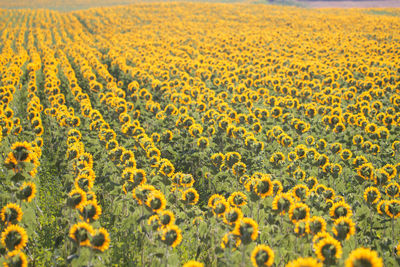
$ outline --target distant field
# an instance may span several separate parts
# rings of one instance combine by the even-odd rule
[[[400,7],[400,1],[393,1],[390,0],[386,1],[299,1],[299,3],[305,4],[303,5],[307,7],[318,8],[383,8],[396,7]]]
[[[116,5],[123,5],[147,2],[145,3],[158,2],[153,0],[146,0],[142,1],[134,0],[87,0],[83,1],[77,0],[70,0],[66,1],[60,0],[39,0],[35,1],[21,0],[12,1],[6,0],[0,0],[0,8],[45,8],[66,11],[84,9],[95,7],[102,7]],[[314,8],[387,8],[400,7],[400,0],[369,1],[319,1],[285,0],[276,0],[272,1],[264,0],[211,0],[203,2],[227,3],[235,3],[239,2],[244,3],[268,4],[283,5],[293,5]],[[180,0],[176,1],[166,1],[169,2],[186,2]],[[201,0],[194,0],[189,2],[202,2]]]

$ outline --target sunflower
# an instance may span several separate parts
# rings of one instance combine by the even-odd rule
[[[345,217],[349,218],[352,216],[352,212],[351,208],[348,204],[343,201],[341,201],[333,204],[333,205],[330,209],[330,215],[333,219],[337,219],[340,217]]]
[[[147,184],[143,184],[143,185],[136,187],[133,191],[132,189],[132,194],[133,198],[137,201],[139,205],[142,205],[143,202],[146,203],[148,196],[150,193],[156,190],[154,187],[154,186]]]
[[[253,240],[253,241],[257,239],[258,235],[258,224],[253,219],[249,218],[243,218],[241,221],[236,223],[235,228],[232,233],[240,237],[241,239],[244,244],[248,244],[249,243]]]
[[[302,184],[300,184],[293,187],[292,191],[292,195],[296,201],[305,201],[308,195],[308,191],[309,191],[308,187]]]
[[[79,211],[82,220],[90,222],[98,219],[100,216],[102,212],[102,210],[95,200],[89,200],[82,202],[81,203],[77,208]]]
[[[279,180],[276,180],[272,181],[273,190],[273,194],[276,195],[280,194],[283,190],[283,186],[281,182]]]
[[[309,217],[310,209],[307,204],[303,203],[293,203],[290,207],[289,212],[289,216],[292,222],[295,223],[302,220],[307,220]]]
[[[163,193],[157,190],[153,190],[155,191],[150,192],[148,196],[147,197],[146,204],[148,208],[154,212],[159,212],[165,209],[166,205],[166,201],[165,197]]]
[[[18,205],[14,203],[8,203],[7,205],[2,208],[0,215],[1,220],[6,224],[6,225],[10,223],[12,224],[16,224],[22,220],[23,213],[22,210],[19,205]]]
[[[400,217],[400,200],[396,200],[398,199],[394,200],[386,201],[385,210],[386,215],[393,219]]]
[[[30,161],[30,157],[29,157],[32,150],[32,148],[31,144],[25,141],[23,142],[17,142],[12,144],[11,149],[14,151],[12,152],[16,160],[19,162],[21,161],[24,162]]]
[[[94,249],[103,252],[109,248],[110,241],[109,234],[107,230],[103,228],[98,228],[100,229],[96,229],[91,235],[90,242],[90,246]]]
[[[279,193],[274,199],[272,203],[272,210],[277,212],[281,215],[283,215],[288,212],[294,201],[292,197],[292,194],[286,193]]]
[[[166,245],[173,247],[175,247],[180,244],[182,240],[182,236],[181,231],[179,227],[175,225],[170,225],[162,230],[162,234],[161,239]]]
[[[247,204],[247,197],[244,193],[240,192],[235,192],[231,194],[228,199],[229,204],[234,207],[240,207]]]
[[[285,267],[323,267],[323,264],[318,261],[318,260],[311,257],[307,257],[309,258],[298,258],[289,262]]]
[[[244,175],[244,172],[245,174],[247,168],[245,163],[239,161],[234,164],[233,164],[232,168],[232,172],[236,177],[240,177],[240,176]]]
[[[382,258],[379,257],[377,252],[369,249],[370,248],[359,248],[354,250],[353,250],[348,257],[345,262],[345,267],[369,266],[372,267],[384,267]]]
[[[78,188],[74,188],[68,195],[67,204],[71,207],[77,208],[79,205],[87,200],[86,193],[86,192]]]
[[[25,247],[27,243],[28,239],[27,233],[26,233],[25,229],[17,225],[9,224],[1,234],[1,242],[3,246],[7,248],[8,251],[19,250]]]
[[[83,174],[79,174],[75,179],[74,184],[75,188],[81,189],[82,190],[86,192],[93,188],[93,180],[91,180],[89,176]]]
[[[79,244],[81,246],[90,246],[90,238],[94,233],[94,231],[91,225],[85,222],[81,222],[74,224],[70,229],[69,233],[69,237]]]
[[[350,237],[351,236],[355,234],[355,224],[350,218],[344,217],[340,217],[334,221],[334,226],[333,230],[332,230],[335,236],[335,238],[341,241],[349,239]]]
[[[162,228],[167,227],[173,224],[174,224],[175,220],[175,216],[174,216],[173,212],[172,212],[168,210],[164,210],[158,213],[159,218],[159,222],[160,222]]]
[[[313,216],[313,217],[309,219],[309,224],[310,232],[314,235],[319,234],[317,233],[325,232],[327,224],[324,218],[322,217],[317,216]]]
[[[181,174],[180,172],[179,185],[187,188],[188,188],[192,187],[195,181],[192,175],[190,174]]]
[[[253,249],[253,250],[251,254],[251,259],[253,266],[257,267],[260,266],[271,266],[274,262],[274,253],[272,249],[268,246],[262,244],[257,246]]]
[[[340,242],[333,238],[328,238],[321,239],[315,246],[315,252],[318,258],[319,259],[323,262],[327,264],[332,264],[336,262],[336,260],[340,258],[342,253],[342,248]]]
[[[223,214],[224,221],[226,224],[233,225],[240,221],[243,217],[243,214],[241,209],[236,207],[232,207],[228,209],[228,211]]]
[[[224,215],[224,213],[228,211],[229,207],[229,203],[224,199],[219,199],[221,200],[216,200],[214,203],[212,210],[215,216],[216,216],[220,217]]]
[[[273,186],[271,181],[269,177],[264,175],[263,177],[255,180],[256,182],[254,189],[255,192],[259,197],[264,198],[268,196],[272,195],[273,191]]]
[[[18,250],[13,250],[15,251],[8,252],[6,256],[5,257],[6,262],[4,262],[4,266],[7,267],[17,267],[15,266],[22,267],[28,267],[28,262],[27,257],[22,251]]]
[[[190,205],[194,205],[198,202],[199,198],[199,194],[197,193],[196,189],[192,188],[190,188],[186,190],[182,193],[182,199],[184,203]]]
[[[218,167],[222,165],[223,164],[225,159],[225,155],[221,153],[216,153],[211,156],[211,162],[212,162],[214,166]]]
[[[208,138],[204,137],[200,137],[197,141],[197,146],[202,149],[204,149],[208,147],[209,143],[209,142]]]
[[[385,191],[388,196],[392,198],[397,198],[400,194],[400,185],[396,182],[392,182],[385,187]]]
[[[380,192],[378,189],[378,188],[372,186],[365,189],[364,194],[363,196],[365,201],[370,204],[374,204],[378,202],[380,200],[381,196]]]
[[[187,262],[182,266],[185,267],[204,267],[204,264],[200,262],[192,260]]]
[[[222,195],[216,194],[212,195],[209,199],[208,203],[208,207],[213,208],[215,203],[218,201],[222,200],[226,200],[225,199]]]

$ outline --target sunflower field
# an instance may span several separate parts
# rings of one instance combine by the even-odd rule
[[[11,266],[273,266],[299,267],[316,266],[376,267],[400,266],[400,9],[317,9],[245,3],[226,4],[215,3],[163,2],[94,8],[64,12],[45,9],[0,9],[0,264]]]

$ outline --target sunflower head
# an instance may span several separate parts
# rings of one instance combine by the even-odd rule
[[[321,240],[317,243],[315,247],[316,247],[315,252],[317,256],[320,260],[326,264],[333,264],[337,261],[336,260],[340,258],[342,253],[342,248],[340,242],[333,238],[328,237]]]
[[[184,267],[204,267],[204,264],[200,262],[192,260],[188,262],[187,262],[182,266]]]
[[[174,224],[175,220],[175,217],[173,213],[172,212],[168,210],[163,210],[165,211],[160,212],[158,216],[159,216],[159,220],[162,227],[166,227],[171,225]]]
[[[163,193],[157,190],[155,190],[151,192],[147,198],[146,205],[151,211],[155,212],[159,212],[165,209],[166,205],[166,201],[165,197]]]
[[[229,204],[232,206],[236,207],[240,207],[246,204],[247,202],[247,196],[241,192],[235,192],[231,194],[231,195],[228,199]]]
[[[81,222],[74,224],[70,229],[69,233],[69,237],[72,239],[81,246],[89,246],[90,244],[90,237],[94,232],[94,231],[91,225],[85,222]]]
[[[171,225],[163,229],[161,239],[165,244],[172,247],[175,247],[182,242],[182,236],[181,231],[179,227],[175,225]]]
[[[197,192],[194,188],[190,188],[186,190],[182,193],[182,199],[185,204],[190,205],[194,205],[198,202],[199,198],[199,194]]]
[[[298,258],[295,260],[289,262],[286,266],[287,267],[323,267],[323,264],[316,259],[309,257],[307,258]]]
[[[81,219],[85,221],[91,222],[97,220],[100,216],[102,212],[102,210],[95,200],[88,200],[83,202],[77,207],[81,216]]]
[[[229,208],[227,212],[224,213],[224,221],[226,224],[233,225],[240,221],[243,217],[243,214],[240,208],[234,207],[233,208]]]
[[[90,246],[95,250],[103,252],[109,248],[110,241],[109,234],[107,230],[103,228],[102,228],[95,230],[91,236],[90,241]]]
[[[85,191],[82,190],[78,188],[75,188],[68,194],[67,203],[68,206],[75,208],[79,206],[79,205],[87,200]]]
[[[18,250],[13,250],[15,251],[8,252],[6,256],[5,257],[6,262],[4,262],[4,266],[7,267],[15,267],[19,266],[22,267],[26,267],[28,266],[28,262],[27,257],[23,252]]]
[[[25,247],[27,243],[28,239],[25,229],[17,225],[10,224],[2,233],[1,236],[1,242],[3,246],[7,248],[8,251],[19,250]]]
[[[336,239],[340,241],[346,240],[350,238],[350,236],[354,235],[355,231],[355,226],[354,222],[350,219],[346,217],[340,217],[339,219],[335,220],[334,225],[333,232],[335,236]]]
[[[232,232],[240,237],[243,244],[248,244],[253,241],[257,239],[258,235],[258,226],[257,222],[250,218],[244,218],[239,222],[237,222],[234,231]]]
[[[15,224],[21,221],[23,213],[22,210],[19,205],[18,205],[14,203],[10,203],[8,204],[2,208],[0,215],[1,220],[7,225],[8,224]]]
[[[274,262],[274,253],[272,249],[268,246],[264,245],[257,245],[253,250],[251,254],[251,260],[254,267],[265,266],[271,266]]]
[[[363,266],[384,267],[382,258],[379,257],[377,252],[369,249],[370,248],[359,248],[352,251],[349,256],[346,260],[345,263],[345,267],[356,267]]]

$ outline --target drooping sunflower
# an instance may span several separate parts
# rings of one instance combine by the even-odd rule
[[[22,210],[19,205],[18,205],[14,203],[9,203],[1,209],[0,217],[2,222],[6,224],[6,225],[11,223],[12,224],[16,224],[22,220],[23,213]]]
[[[91,235],[90,242],[90,246],[94,249],[103,252],[108,249],[110,244],[110,240],[108,231],[104,228],[100,228],[95,230],[94,231]]]
[[[370,248],[359,248],[354,250],[353,250],[348,257],[345,262],[345,267],[370,266],[368,267],[384,267],[382,258],[379,257],[377,252],[369,249]]]
[[[215,216],[221,217],[225,214],[224,213],[228,211],[229,207],[229,203],[224,199],[219,199],[221,200],[216,200],[213,205],[212,210]]]
[[[213,208],[215,203],[220,200],[225,200],[225,199],[222,195],[216,194],[213,195],[209,198],[208,205],[209,208]]]
[[[292,191],[292,195],[295,200],[300,201],[305,201],[308,195],[308,192],[309,190],[307,186],[302,184],[299,184],[294,187],[293,187]]]
[[[345,202],[341,201],[333,204],[333,205],[330,209],[330,215],[333,219],[337,219],[340,217],[345,217],[350,218],[352,215],[352,210],[350,206]]]
[[[223,214],[224,222],[229,225],[233,225],[240,221],[243,217],[243,214],[240,208],[234,207],[232,207],[228,209],[228,211]]]
[[[77,208],[79,211],[81,219],[85,221],[91,222],[97,220],[100,216],[102,212],[102,210],[95,200],[89,200],[82,202]]]
[[[231,194],[228,199],[229,204],[234,207],[240,207],[244,205],[246,205],[247,201],[247,197],[244,193],[240,192],[235,192]]]
[[[182,239],[181,229],[177,226],[175,225],[171,225],[167,227],[163,229],[162,228],[162,233],[161,240],[167,245],[173,247],[175,247],[181,243]]]
[[[371,186],[371,187],[366,188],[363,196],[365,201],[369,204],[374,204],[378,202],[380,200],[381,196],[379,189],[375,187]]]
[[[336,260],[340,258],[342,253],[342,247],[340,243],[340,242],[333,238],[327,238],[320,240],[315,246],[315,252],[318,258],[319,259],[323,262],[327,264],[332,264],[336,262]]]
[[[391,200],[387,201],[385,207],[385,211],[386,215],[390,217],[391,218],[395,219],[399,217],[400,217],[400,200],[394,199],[396,200]]]
[[[22,251],[18,250],[13,250],[15,251],[8,252],[5,258],[4,266],[7,267],[28,267],[28,262],[27,257]]]
[[[143,184],[143,185],[136,187],[132,192],[133,199],[134,199],[137,201],[139,205],[141,205],[147,201],[148,195],[152,192],[156,190],[154,187],[154,186],[147,184]]]
[[[315,235],[321,232],[325,232],[326,230],[326,226],[327,224],[324,218],[322,217],[317,216],[313,216],[313,217],[309,219],[309,224],[310,232],[314,235]]]
[[[269,177],[267,176],[262,176],[264,177],[255,180],[256,182],[254,189],[255,192],[259,197],[264,198],[268,196],[271,196],[273,192],[273,186],[271,181]]]
[[[400,185],[396,182],[392,182],[385,187],[385,191],[388,196],[392,198],[397,198],[400,194]]]
[[[249,218],[243,218],[241,221],[236,223],[235,228],[232,233],[240,237],[243,244],[247,244],[257,239],[258,235],[258,224],[253,219]]]
[[[7,248],[8,251],[19,250],[25,247],[27,243],[28,239],[27,233],[26,233],[25,229],[20,226],[16,225],[10,224],[4,230],[1,234],[1,242],[3,246]]]
[[[257,246],[253,249],[253,250],[251,254],[251,259],[253,266],[257,267],[262,266],[271,266],[274,262],[274,253],[272,249],[268,246],[262,244]]]
[[[74,188],[68,195],[67,204],[71,207],[77,208],[79,205],[87,200],[86,196],[86,192],[78,188]]]
[[[275,197],[272,203],[272,210],[277,212],[281,215],[283,215],[288,212],[290,208],[294,202],[292,195],[288,193],[281,193],[276,196]]]
[[[162,228],[168,227],[169,226],[173,224],[174,224],[175,220],[175,216],[174,216],[173,212],[172,212],[168,210],[164,210],[158,213],[159,218],[159,222],[160,222]]]
[[[289,262],[285,267],[323,267],[323,264],[316,259],[311,257],[307,257],[309,258],[298,258]]]
[[[69,233],[69,237],[79,244],[81,246],[90,246],[90,237],[93,235],[94,231],[93,227],[89,224],[85,222],[81,222],[74,224],[70,229]]]
[[[146,202],[146,206],[151,210],[154,212],[159,212],[165,209],[166,205],[166,200],[164,195],[161,191],[155,190],[148,195]]]
[[[199,194],[197,193],[196,189],[192,188],[188,188],[187,190],[183,191],[182,195],[182,199],[184,203],[190,205],[194,205],[198,202],[199,198]]]
[[[336,239],[340,241],[346,240],[350,238],[351,236],[355,234],[355,224],[350,218],[346,217],[340,217],[334,221],[333,233],[334,233]]]
[[[289,212],[289,216],[292,222],[295,223],[302,220],[306,220],[309,218],[310,210],[310,209],[307,204],[303,203],[293,203],[290,207]]]

